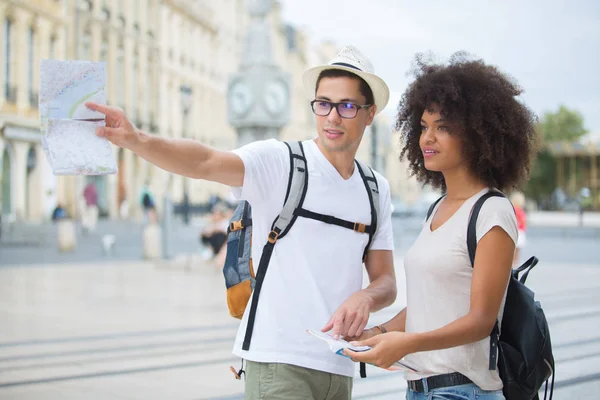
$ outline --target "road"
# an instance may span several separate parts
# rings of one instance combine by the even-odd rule
[[[142,233],[145,225],[115,220],[100,220],[95,233],[84,235],[79,224],[76,224],[77,236],[77,247],[74,252],[62,253],[58,250],[55,225],[51,224],[37,225],[20,228],[18,240],[10,241],[6,234],[0,239],[0,268],[4,265],[34,265],[42,263],[58,264],[73,263],[105,262],[109,264],[114,262],[135,261],[142,259]],[[600,259],[600,228],[554,227],[531,227],[528,234],[528,244],[523,256],[531,254],[536,255],[542,260],[570,263],[590,263]],[[179,254],[198,254],[201,250],[198,238],[202,223],[199,219],[187,226],[176,219],[173,224],[170,245],[171,254],[175,256]],[[414,241],[420,228],[421,220],[416,218],[393,218],[396,249],[403,255]],[[104,234],[115,234],[116,240],[115,254],[108,256],[104,254],[101,244],[101,239]]]

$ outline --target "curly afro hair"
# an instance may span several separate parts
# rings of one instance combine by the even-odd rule
[[[463,154],[473,173],[489,186],[505,191],[517,186],[528,178],[532,160],[537,144],[537,137],[534,127],[537,118],[527,107],[515,98],[523,91],[514,81],[494,67],[486,64],[481,60],[471,60],[466,53],[455,53],[447,66],[425,61],[425,55],[417,55],[415,59],[415,81],[408,87],[399,104],[396,128],[401,134],[402,151],[400,159],[408,159],[410,173],[424,183],[446,192],[446,185],[442,172],[427,171],[419,142],[421,131],[421,120],[423,112],[438,107],[442,115],[455,129],[462,142]]]

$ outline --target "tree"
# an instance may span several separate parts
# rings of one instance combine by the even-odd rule
[[[538,204],[546,201],[557,186],[556,177],[556,160],[547,149],[547,144],[551,142],[560,141],[572,142],[577,140],[587,133],[584,127],[584,121],[582,115],[576,111],[571,110],[561,105],[556,112],[546,112],[536,128],[540,137],[541,146],[536,159],[532,167],[530,179],[525,188],[525,192],[527,196],[536,200]]]
[[[543,139],[546,143],[554,141],[567,141],[571,142],[576,141],[587,132],[584,127],[584,123],[582,115],[576,111],[570,110],[561,105],[556,113],[546,112],[543,118],[538,125],[541,134]]]

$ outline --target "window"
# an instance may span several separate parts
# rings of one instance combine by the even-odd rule
[[[107,37],[105,36],[103,36],[101,45],[100,54],[100,60],[103,61],[107,61],[108,57],[108,46],[109,48]]]
[[[124,107],[125,94],[124,89],[124,78],[125,74],[124,57],[124,51],[123,47],[118,48],[117,61],[117,74],[116,78],[117,82],[117,101],[119,106]]]
[[[3,50],[5,63],[4,66],[4,74],[5,96],[10,102],[16,100],[11,98],[14,93],[11,93],[13,90],[11,83],[12,67],[12,48],[11,44],[12,38],[12,21],[6,17],[4,24],[4,39]]]
[[[153,130],[154,117],[153,114],[155,99],[155,88],[154,83],[152,77],[153,61],[153,57],[149,55],[146,70],[146,82],[145,89],[146,93],[145,99],[147,99],[146,104],[146,121],[151,124],[151,130]]]
[[[50,59],[54,59],[56,58],[56,54],[57,38],[54,34],[50,39],[49,57]]]
[[[85,31],[82,36],[81,39],[81,51],[80,56],[79,56],[81,60],[90,60],[91,58],[91,34],[89,31]]]
[[[138,126],[140,122],[139,106],[138,101],[138,81],[139,75],[138,77],[139,65],[139,55],[136,50],[133,56],[133,73],[131,74],[132,80],[132,105],[135,112],[135,122]]]
[[[152,0],[148,0],[146,13],[147,29],[150,30],[153,28],[153,20],[154,4],[153,6],[154,1]]]
[[[35,48],[36,42],[35,31],[33,27],[31,27],[28,32],[28,60],[27,83],[27,88],[29,95],[31,105],[35,105],[37,103],[37,99],[34,99],[35,96],[34,91],[34,77],[35,65],[36,59]]]

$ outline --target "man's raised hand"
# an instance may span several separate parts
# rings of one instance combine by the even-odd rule
[[[130,149],[136,144],[139,139],[139,133],[135,126],[129,121],[124,112],[120,108],[103,105],[91,102],[86,102],[85,104],[87,108],[105,115],[106,127],[101,127],[97,129],[96,134],[101,137],[105,138],[115,145],[119,147]]]

